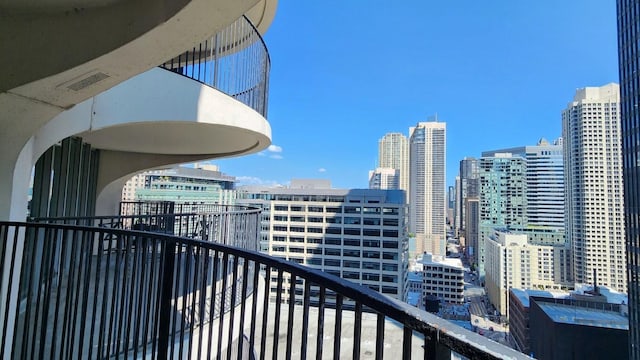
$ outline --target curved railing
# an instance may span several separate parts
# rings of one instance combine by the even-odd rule
[[[444,320],[361,286],[304,266],[253,251],[214,243],[156,233],[105,228],[38,223],[0,222],[0,238],[3,275],[0,290],[10,301],[0,303],[3,342],[12,341],[12,357],[19,358],[238,358],[316,357],[351,358],[394,356],[406,359],[417,356],[428,359],[444,358],[452,351],[473,359],[528,358],[522,354],[458,327]],[[117,239],[117,246],[101,251],[104,237]],[[215,312],[216,302],[229,305],[229,312]],[[232,288],[230,294],[222,292],[219,298],[213,295],[220,284],[222,289]],[[19,288],[27,296],[21,301],[14,301]]]
[[[267,114],[268,83],[270,67],[270,57],[266,46],[260,34],[247,17],[243,16],[213,36],[160,66],[168,70],[181,74],[217,89],[229,95],[254,109],[266,118]]]
[[[29,221],[73,225],[92,226],[128,230],[136,230],[160,233],[220,243],[252,250],[259,250],[259,230],[261,209],[247,206],[210,204],[175,204],[171,202],[122,202],[121,207],[121,215],[108,216],[74,217],[30,218]]]

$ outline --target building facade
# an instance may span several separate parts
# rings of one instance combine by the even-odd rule
[[[509,153],[524,158],[526,162],[526,204],[527,224],[531,226],[548,227],[556,229],[564,229],[564,171],[562,138],[558,139],[552,143],[543,138],[535,146],[527,146],[483,152],[482,157],[491,157],[498,153]]]
[[[263,209],[262,233],[263,245],[262,249],[270,255],[309,266],[360,284],[402,301],[406,300],[406,281],[408,262],[408,239],[405,194],[400,190],[386,190],[358,189],[346,190],[314,187],[277,189],[269,188],[247,187],[240,190],[239,204],[259,206]]]
[[[590,87],[578,89],[573,100],[562,113],[564,147],[565,177],[566,215],[565,232],[568,240],[572,247],[575,283],[598,283],[626,293],[627,286],[625,234],[623,204],[624,199],[623,192],[619,97],[619,86],[613,83],[600,87]],[[593,279],[596,272],[598,279]]]
[[[408,193],[409,193],[409,153],[408,140],[406,136],[400,133],[386,133],[379,141],[379,148],[378,167],[385,168],[390,168],[398,170],[399,174],[399,179],[398,188]]]
[[[638,161],[638,143],[640,143],[640,113],[637,107],[640,96],[638,85],[640,75],[638,71],[640,67],[639,52],[637,45],[639,39],[638,30],[640,19],[637,9],[637,1],[627,0],[618,0],[617,5],[618,19],[618,49],[620,90],[621,96],[620,103],[621,131],[625,208],[625,228],[627,252],[627,268],[628,290],[630,309],[630,336],[629,358],[633,360],[640,360],[640,293],[640,225],[636,219],[640,213],[640,170],[637,165]]]
[[[568,298],[551,298],[530,296],[529,301],[530,354],[534,359],[627,359],[629,343],[629,319],[620,312],[621,305],[598,302],[593,302]]]
[[[410,183],[409,200],[410,216],[409,220],[410,232],[416,235],[416,250],[419,254],[425,251],[437,255],[444,255],[446,251],[446,200],[445,173],[446,151],[446,123],[435,122],[421,122],[410,128]]]
[[[508,293],[511,288],[551,290],[567,289],[571,286],[570,255],[570,248],[564,242],[557,244],[540,245],[532,244],[527,233],[502,230],[497,230],[486,243],[485,288],[491,302],[502,315],[508,315]]]
[[[151,170],[134,176],[126,182],[122,192],[122,201],[170,201],[178,203],[201,203],[231,205],[235,203],[236,194],[235,189],[235,177],[223,174],[214,167],[192,168],[180,167],[164,170]]]
[[[377,168],[369,172],[369,189],[376,189],[389,190],[400,189],[400,170],[391,168]]]
[[[460,161],[459,172],[459,189],[456,200],[457,202],[456,208],[458,209],[456,222],[458,234],[464,233],[467,225],[466,208],[465,202],[468,197],[476,197],[479,195],[478,180],[478,159],[471,157],[466,157]]]
[[[467,222],[464,234],[464,254],[468,257],[471,264],[477,264],[477,257],[479,238],[479,229],[480,212],[479,197],[468,197],[465,202],[465,208],[467,216]]]
[[[519,226],[525,225],[527,221],[526,214],[526,160],[519,156],[515,156],[510,153],[497,153],[493,156],[480,158],[479,165],[480,193],[477,255],[476,256],[478,270],[480,278],[484,277],[485,259],[485,244],[492,235],[496,227]]]
[[[423,280],[422,298],[435,297],[442,303],[457,304],[464,304],[464,269],[462,263],[459,259],[446,258],[442,256],[434,256],[430,254],[424,254],[421,261],[423,268],[422,274]]]

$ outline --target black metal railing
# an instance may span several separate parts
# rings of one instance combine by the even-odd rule
[[[259,230],[261,209],[245,206],[210,204],[176,204],[172,202],[121,202],[120,215],[108,216],[74,217],[32,218],[28,221],[62,224],[92,226],[129,230],[136,230],[160,233],[220,243],[252,250],[259,250]]]
[[[161,67],[186,76],[217,89],[229,95],[254,109],[266,118],[267,114],[268,82],[270,67],[270,60],[267,48],[260,34],[247,17],[243,16],[210,38],[159,66]]]
[[[27,358],[228,358],[240,359],[291,358],[334,358],[391,357],[436,359],[445,357],[453,351],[471,359],[528,358],[522,354],[463,329],[437,317],[358,285],[310,268],[253,251],[204,241],[151,232],[57,224],[0,222],[0,241],[3,272],[0,293],[4,298],[0,305],[3,344],[0,357]],[[117,241],[106,252],[103,247],[105,237]],[[353,310],[343,308],[345,303],[354,303]],[[215,311],[223,303],[226,311]]]

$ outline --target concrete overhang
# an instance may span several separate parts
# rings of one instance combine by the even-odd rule
[[[174,56],[208,38],[246,13],[259,24],[259,29],[265,32],[274,16],[277,0],[126,0],[90,0],[86,2],[75,0],[0,0],[0,62],[0,92],[7,92],[43,104],[66,109],[106,90],[131,77],[161,64]]]
[[[127,81],[60,114],[49,122],[36,136],[36,147],[34,154],[36,158],[58,139],[73,135],[80,136],[94,148],[125,153],[154,155],[155,162],[148,167],[191,161],[249,154],[264,150],[271,143],[271,129],[266,119],[250,107],[215,89],[188,78],[160,68],[154,68]],[[158,161],[162,156],[166,154],[166,161]]]

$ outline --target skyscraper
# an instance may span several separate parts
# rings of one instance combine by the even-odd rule
[[[410,231],[416,235],[416,251],[420,253],[425,251],[437,255],[444,255],[446,251],[446,234],[445,219],[446,215],[445,180],[446,124],[441,122],[420,122],[415,127],[411,127],[409,144],[410,150],[410,182],[409,190],[410,196],[409,202],[410,212]]]
[[[526,216],[526,162],[524,158],[508,153],[496,153],[491,156],[483,156],[479,161],[480,196],[479,213],[479,233],[477,249],[474,249],[480,277],[485,275],[485,244],[493,233],[496,227],[523,226],[527,223]]]
[[[459,171],[460,185],[457,202],[458,203],[456,208],[460,211],[455,215],[457,216],[456,223],[458,230],[464,230],[467,226],[466,207],[465,202],[468,197],[478,197],[478,160],[475,158],[465,158],[460,161],[460,167]]]
[[[588,87],[577,90],[574,99],[562,113],[564,146],[566,211],[565,233],[573,251],[574,274],[576,283],[595,283],[607,286],[622,292],[626,292],[627,286],[625,245],[624,241],[623,194],[619,109],[619,85],[612,83],[601,87]]]
[[[408,141],[406,136],[400,133],[386,133],[379,141],[379,152],[378,167],[383,168],[391,168],[399,170],[399,189],[406,191],[408,196],[409,188],[409,154]]]
[[[564,175],[562,138],[558,139],[552,144],[542,137],[535,146],[526,146],[483,152],[481,156],[493,156],[497,153],[510,153],[524,158],[526,162],[525,178],[526,182],[526,203],[527,225],[543,227],[548,227],[564,231]]]
[[[638,2],[630,0],[619,0],[617,4],[618,8],[618,40],[620,89],[621,93],[620,106],[624,187],[625,207],[625,227],[627,251],[627,265],[629,308],[629,341],[630,347],[629,358],[633,360],[640,360],[640,294],[640,284],[639,280],[640,270],[640,224],[635,220],[640,212],[640,168],[636,165],[638,160],[637,145],[640,141],[640,114],[637,107],[640,94],[638,87],[640,62],[637,44],[639,39],[637,31],[640,18],[637,9]]]

